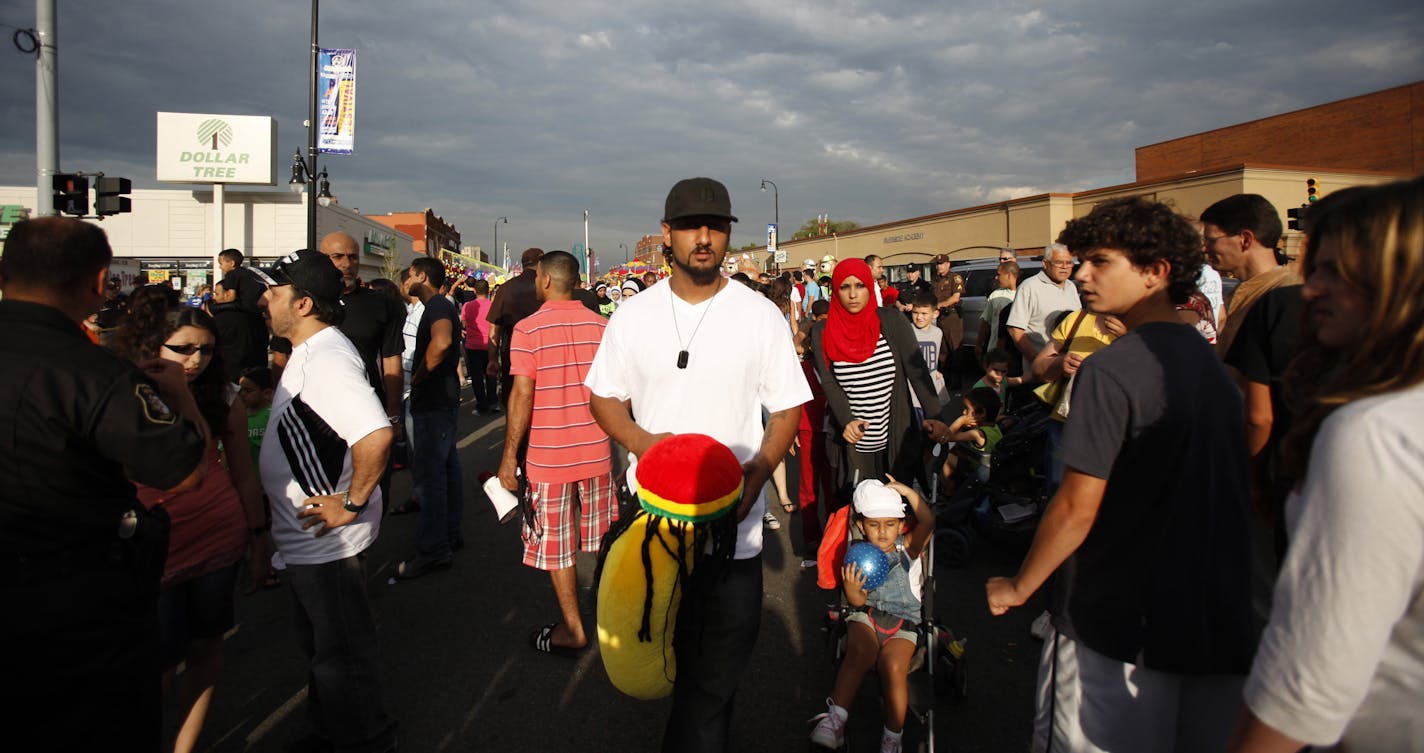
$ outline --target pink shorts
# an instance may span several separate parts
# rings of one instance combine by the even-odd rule
[[[544,484],[530,483],[528,487],[530,513],[523,528],[524,554],[523,563],[540,570],[553,571],[573,566],[576,551],[597,552],[603,535],[619,517],[613,475],[608,473],[576,482]]]
[[[889,640],[896,639],[906,640],[917,644],[919,636],[915,629],[915,624],[889,613],[877,611],[872,608],[867,607],[864,611],[858,610],[851,612],[847,618],[847,622],[857,622],[868,626],[875,635],[880,646],[884,646]]]

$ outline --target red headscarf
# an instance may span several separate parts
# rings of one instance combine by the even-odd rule
[[[871,288],[875,283],[869,265],[860,259],[853,258],[840,261],[833,270],[829,315],[823,334],[823,346],[826,358],[831,361],[861,363],[872,355],[880,334],[880,322]],[[867,286],[867,293],[870,298],[860,312],[852,314],[841,303],[838,292],[845,278],[854,276]]]

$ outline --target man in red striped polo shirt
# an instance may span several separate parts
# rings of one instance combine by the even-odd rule
[[[524,465],[529,505],[523,532],[525,565],[550,572],[562,619],[531,632],[530,644],[539,651],[572,656],[588,645],[577,601],[575,551],[596,552],[601,538],[617,517],[609,438],[589,413],[590,389],[583,384],[601,341],[606,320],[572,297],[579,280],[579,263],[568,252],[552,251],[538,261],[535,288],[542,307],[513,327],[510,352],[510,373],[514,380],[508,404],[505,447],[499,473],[504,488],[517,490],[518,449],[527,431],[530,439]]]

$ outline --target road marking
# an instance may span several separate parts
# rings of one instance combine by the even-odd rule
[[[501,429],[505,426],[505,417],[501,416],[483,427],[460,440],[457,444],[457,449],[464,449],[483,437],[488,435],[496,430]]]
[[[266,737],[282,720],[293,712],[306,699],[308,689],[304,686],[246,735],[245,740],[250,746]]]

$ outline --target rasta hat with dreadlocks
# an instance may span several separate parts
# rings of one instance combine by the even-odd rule
[[[734,514],[743,492],[742,468],[732,451],[714,439],[701,434],[682,434],[662,439],[641,456],[635,472],[640,510],[615,525],[603,539],[598,572],[597,618],[600,653],[610,680],[620,691],[639,699],[657,699],[671,693],[676,675],[676,662],[672,644],[681,600],[690,578],[723,578],[735,550],[737,521]],[[703,605],[689,604],[688,616],[699,621]]]

